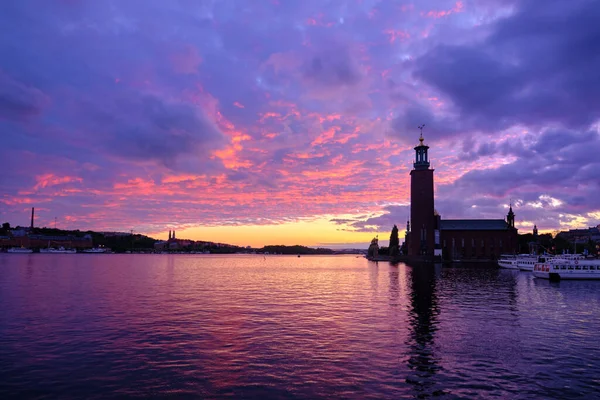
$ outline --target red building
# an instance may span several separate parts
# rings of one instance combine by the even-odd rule
[[[419,139],[420,144],[414,148],[416,153],[414,168],[410,173],[411,177],[411,221],[407,223],[406,244],[408,256],[425,259],[442,258],[450,260],[481,259],[496,259],[501,253],[516,253],[518,246],[517,240],[518,234],[514,224],[515,215],[510,207],[506,219],[480,220],[444,220],[435,212],[434,203],[434,170],[430,168],[428,153],[429,146],[425,146],[422,134]]]

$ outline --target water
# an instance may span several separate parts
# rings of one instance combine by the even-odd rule
[[[534,279],[531,274],[488,267],[464,268],[392,266],[350,256],[252,256],[88,255],[0,254],[0,398],[218,398],[222,397],[243,398],[523,398],[597,398],[600,385],[600,282],[551,282]]]

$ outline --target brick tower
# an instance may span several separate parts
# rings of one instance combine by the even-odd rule
[[[424,139],[422,135],[422,126],[421,129],[420,144],[414,148],[416,153],[414,168],[410,173],[411,177],[411,223],[410,242],[408,248],[408,256],[429,255],[434,255],[435,240],[436,218],[434,214],[434,170],[430,168],[430,164],[428,158],[428,151],[429,147],[424,144]]]

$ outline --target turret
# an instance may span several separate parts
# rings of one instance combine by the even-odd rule
[[[429,146],[424,145],[424,139],[422,135],[422,130],[419,140],[420,144],[414,148],[415,152],[416,152],[415,156],[416,156],[414,165],[414,169],[418,170],[429,169],[430,164],[428,158],[428,152]]]
[[[507,222],[510,227],[514,228],[515,226],[515,215],[512,209],[512,202],[509,207],[509,211],[507,215]]]

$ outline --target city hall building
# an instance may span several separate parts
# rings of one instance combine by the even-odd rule
[[[428,149],[421,133],[420,144],[414,148],[416,156],[411,173],[411,205],[410,220],[407,224],[405,246],[408,257],[427,259],[442,258],[446,260],[486,260],[497,259],[500,254],[513,254],[517,252],[517,230],[515,226],[515,217],[511,204],[506,219],[466,219],[446,220],[436,213],[434,206],[434,170],[430,168],[430,163],[428,157]]]

